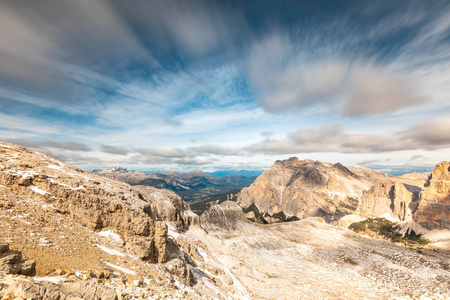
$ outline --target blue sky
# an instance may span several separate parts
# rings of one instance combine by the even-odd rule
[[[169,170],[186,171],[199,168],[208,171],[227,169],[259,169],[268,167],[276,160],[292,156],[380,168],[386,170],[431,168],[440,161],[450,158],[450,1],[96,1],[83,0],[59,1],[4,1],[0,3],[0,137],[2,141],[14,142],[45,153],[77,166],[88,169],[121,166],[139,170]]]

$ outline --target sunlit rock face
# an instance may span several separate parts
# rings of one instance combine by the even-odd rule
[[[242,190],[237,202],[247,213],[249,218],[259,218],[269,223],[302,219],[313,216],[322,217],[328,220],[337,219],[343,216],[354,212],[363,191],[368,189],[379,180],[389,178],[387,174],[380,175],[373,171],[368,173],[367,168],[361,176],[340,164],[332,164],[309,160],[299,160],[295,157],[287,160],[278,161],[269,169],[259,176],[251,186]]]
[[[431,229],[450,229],[450,161],[443,161],[438,164],[432,172],[427,181],[424,188],[419,195],[419,204],[413,216],[414,220],[426,228]]]
[[[411,217],[412,209],[416,203],[417,197],[405,187],[405,185],[399,182],[378,182],[370,190],[364,191],[359,205],[355,213],[362,217],[376,217],[383,216],[401,221]]]

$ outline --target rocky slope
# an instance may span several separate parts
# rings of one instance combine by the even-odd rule
[[[423,249],[419,251],[395,245],[385,241],[362,237],[351,231],[309,219],[291,222],[263,225],[249,222],[236,203],[228,201],[213,207],[201,216],[201,224],[206,231],[193,227],[182,235],[188,238],[201,240],[210,251],[209,255],[202,253],[208,260],[212,260],[221,265],[233,281],[239,281],[244,294],[253,299],[413,299],[427,296],[433,299],[444,299],[449,296],[450,264],[450,257],[448,253]]]
[[[429,229],[450,229],[450,162],[444,161],[439,163],[431,173],[425,185],[425,188],[419,193],[419,203],[417,209],[414,213],[413,219],[422,226]]]
[[[146,186],[132,187],[128,184],[93,175],[44,155],[13,144],[0,143],[0,230],[1,242],[7,242],[12,249],[21,251],[26,258],[36,260],[36,278],[6,277],[0,273],[0,289],[13,286],[5,295],[16,295],[32,290],[41,293],[71,295],[72,283],[62,284],[68,280],[75,285],[86,285],[77,280],[93,278],[103,286],[110,288],[124,300],[131,294],[149,297],[190,297],[194,299],[216,296],[216,290],[220,290],[226,299],[232,297],[237,290],[232,283],[226,284],[221,279],[221,274],[206,273],[209,265],[199,257],[192,242],[174,237],[199,223],[199,219],[175,193]],[[30,264],[28,260],[21,262],[21,256],[15,252],[12,259],[20,264]],[[90,295],[88,299],[112,299]],[[16,273],[3,268],[1,273]],[[40,281],[58,283],[58,287]],[[45,296],[25,297],[24,298],[40,299]],[[15,281],[25,281],[29,282],[20,284]],[[95,285],[92,289],[103,289]]]
[[[0,299],[11,299],[236,299],[361,299],[412,298],[429,297],[439,299],[450,296],[450,255],[446,252],[408,249],[380,240],[365,238],[351,231],[326,224],[318,217],[293,222],[263,225],[250,222],[240,207],[234,202],[227,201],[213,206],[200,217],[196,216],[175,193],[146,186],[135,186],[87,173],[46,156],[12,144],[0,143]],[[325,168],[350,181],[359,176],[338,165],[325,164]],[[312,171],[311,183],[318,181],[331,186],[340,186],[332,176]]]
[[[354,211],[358,204],[358,200],[364,190],[369,189],[377,179],[365,174],[361,175],[356,174],[340,164],[331,164],[308,160],[299,161],[296,157],[282,161],[278,161],[269,169],[263,172],[251,186],[242,190],[237,202],[245,210],[260,216],[269,223],[286,220],[301,219],[311,216],[319,216],[328,220],[337,219]]]
[[[112,168],[104,170],[94,170],[94,174],[125,182],[132,185],[140,185],[151,186],[162,189],[168,189],[173,191],[183,198],[186,202],[203,197],[212,195],[249,186],[256,178],[256,176],[241,176],[229,175],[221,177],[217,177],[207,174],[200,170],[184,173],[169,172],[156,174],[147,174],[143,172],[129,171],[123,168]]]

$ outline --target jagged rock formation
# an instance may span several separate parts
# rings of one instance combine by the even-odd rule
[[[134,185],[141,185],[150,186],[162,189],[168,189],[173,191],[187,201],[216,194],[249,186],[255,180],[256,176],[243,176],[229,175],[221,177],[216,177],[208,174],[200,170],[195,170],[191,172],[183,173],[170,172],[153,174],[147,174],[143,172],[131,171],[118,167],[120,168],[112,168],[104,170],[94,170],[94,174],[121,181]]]
[[[236,230],[240,222],[248,222],[247,219],[242,210],[235,202],[226,201],[218,205],[213,205],[209,210],[202,214],[201,218],[202,228],[208,231],[213,230],[219,229],[232,230]]]
[[[0,273],[11,274],[25,275],[30,276],[34,276],[36,273],[35,265],[36,267],[36,261],[32,260],[26,260],[22,259],[22,253],[19,251],[11,250],[8,244],[0,242]]]
[[[118,298],[116,292],[112,289],[104,286],[94,281],[90,281],[88,282],[80,280],[67,281],[59,284],[44,281],[42,282],[36,282],[25,280],[23,281],[17,281],[10,285],[3,293],[2,299],[23,299],[44,300],[49,299],[68,300],[72,299],[95,300],[100,300],[104,299],[117,300]]]
[[[397,182],[386,183],[384,182],[377,182],[369,191],[364,191],[360,201],[360,203],[355,213],[356,214],[362,217],[370,217],[372,218],[381,216],[402,221],[411,217],[412,213],[411,213],[417,203],[417,197],[412,192],[408,191],[404,184]]]
[[[0,236],[14,248],[21,250],[27,258],[36,259],[36,273],[40,278],[33,279],[32,283],[13,284],[15,280],[24,278],[8,279],[4,272],[11,272],[11,268],[0,270],[0,294],[21,297],[28,291],[36,294],[29,299],[57,299],[56,294],[61,299],[77,297],[85,299],[115,299],[111,296],[98,296],[106,291],[102,287],[110,286],[120,299],[143,298],[186,298],[188,291],[192,299],[217,296],[217,291],[221,292],[220,299],[233,298],[234,293],[240,294],[216,264],[212,266],[196,250],[203,244],[181,236],[189,227],[199,227],[199,217],[193,213],[182,199],[173,192],[145,186],[132,187],[125,183],[90,174],[47,156],[13,144],[0,143]],[[29,261],[19,262],[19,255],[15,255],[13,267],[15,273],[33,275],[25,271]],[[83,297],[68,291],[73,287],[83,292],[85,284],[87,290]],[[97,277],[99,286],[89,286],[85,280]],[[71,283],[73,275],[84,280],[80,283]],[[208,255],[208,248],[201,251]],[[58,282],[55,286],[47,281]],[[18,272],[17,262],[22,266]]]
[[[422,226],[428,229],[450,229],[450,162],[444,161],[439,163],[431,173],[425,185],[425,188],[419,193],[419,204],[416,211],[414,213],[413,219]]]
[[[355,210],[363,190],[369,189],[377,179],[366,176],[361,176],[353,172],[339,163],[335,165],[308,160],[299,161],[296,157],[288,160],[277,161],[271,168],[267,170],[249,187],[242,190],[237,202],[248,213],[250,218],[262,218],[270,223],[280,221],[301,219],[311,216],[323,217],[328,220],[337,219]],[[256,209],[250,211],[252,204]]]
[[[47,205],[51,205],[60,213],[68,215],[81,224],[93,230],[112,229],[130,246],[129,250],[143,259],[152,262],[166,262],[167,227],[163,221],[176,221],[179,228],[187,228],[194,219],[186,206],[181,206],[182,200],[177,196],[169,191],[161,192],[150,189],[134,189],[125,184],[113,183],[95,175],[91,175],[79,169],[71,167],[41,154],[16,146],[2,144],[1,150],[0,185],[4,187],[3,195],[18,196],[30,196],[39,197]],[[20,156],[20,164],[8,158],[15,156]],[[160,201],[163,192],[165,201]]]

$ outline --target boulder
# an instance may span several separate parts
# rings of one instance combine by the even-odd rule
[[[22,254],[20,251],[12,250],[8,247],[10,246],[6,243],[0,243],[0,273],[7,274],[13,274],[30,276],[34,276],[36,273],[36,261],[27,259],[22,259]]]

